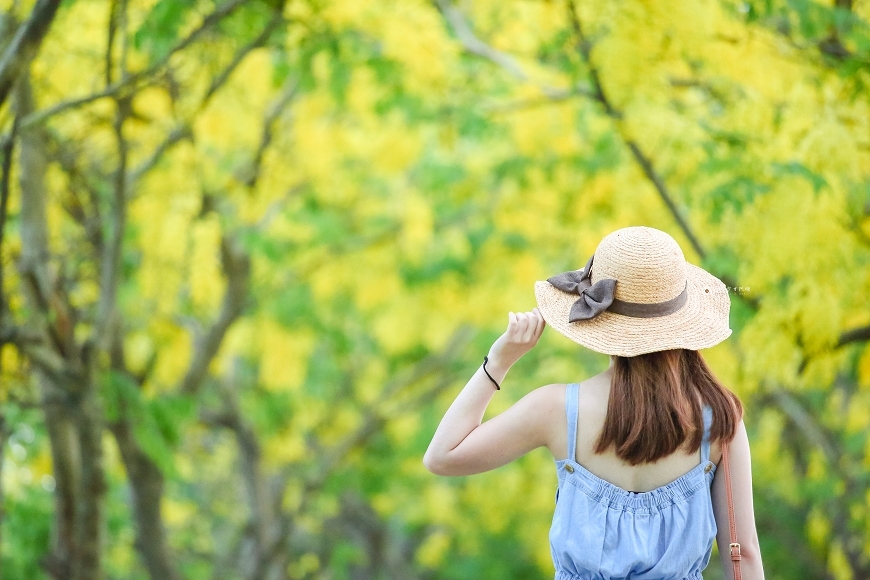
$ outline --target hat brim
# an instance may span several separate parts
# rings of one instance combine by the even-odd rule
[[[599,353],[628,357],[651,352],[681,348],[695,350],[712,347],[729,337],[732,332],[729,326],[730,299],[727,288],[721,280],[699,267],[686,263],[688,297],[682,308],[666,316],[647,318],[636,318],[605,311],[591,319],[569,323],[569,309],[580,296],[559,290],[547,281],[535,282],[535,294],[539,310],[548,325],[575,342]]]

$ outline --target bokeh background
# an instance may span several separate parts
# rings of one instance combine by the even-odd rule
[[[0,575],[5,579],[473,580],[552,578],[548,538],[557,481],[552,458],[543,448],[493,472],[455,479],[428,474],[421,458],[441,417],[507,323],[507,312],[532,309],[534,281],[582,266],[604,235],[620,227],[647,224],[677,238],[688,260],[719,276],[730,289],[732,337],[704,354],[722,381],[743,398],[752,447],[756,513],[767,578],[853,580],[870,578],[870,6],[866,0],[628,0],[595,2],[583,0],[3,0],[0,27],[0,258],[2,506]],[[608,360],[548,330],[537,348],[516,365],[487,410],[487,420],[542,384],[581,380],[604,369]],[[706,577],[724,577],[715,551]]]

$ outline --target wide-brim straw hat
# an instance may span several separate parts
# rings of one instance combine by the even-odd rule
[[[535,293],[539,310],[547,324],[570,339],[596,352],[627,357],[653,352],[680,348],[698,350],[714,346],[730,336],[729,320],[730,300],[727,288],[723,282],[700,267],[687,263],[679,244],[667,233],[650,227],[639,226],[624,228],[611,233],[602,240],[585,268],[561,274],[535,283]]]

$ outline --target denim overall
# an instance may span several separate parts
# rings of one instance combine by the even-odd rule
[[[549,535],[551,553],[556,571],[555,580],[700,580],[702,570],[708,565],[717,528],[712,509],[711,486],[717,466],[709,460],[709,433],[713,410],[706,404],[703,409],[704,429],[700,464],[671,483],[648,492],[636,493],[625,490],[592,474],[575,460],[579,384],[569,384],[565,393],[568,424],[568,458],[555,461],[558,480],[555,511]]]

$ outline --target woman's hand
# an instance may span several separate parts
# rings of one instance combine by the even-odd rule
[[[498,338],[489,351],[488,357],[492,364],[505,370],[509,368],[536,345],[546,325],[538,309],[534,308],[532,312],[520,313],[509,313],[509,323],[506,332]]]

